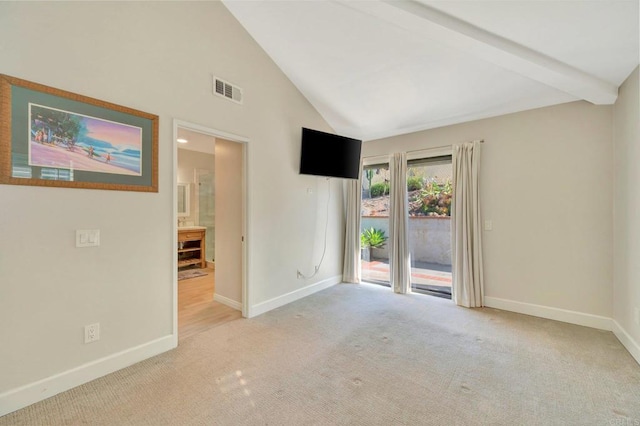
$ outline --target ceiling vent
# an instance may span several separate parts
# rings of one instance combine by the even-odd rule
[[[214,76],[214,92],[216,95],[224,97],[237,103],[242,104],[243,97],[242,94],[242,89],[228,82]]]

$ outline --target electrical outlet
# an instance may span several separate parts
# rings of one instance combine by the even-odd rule
[[[636,325],[640,326],[640,308],[636,306],[635,308],[634,306],[634,321]]]
[[[99,322],[94,324],[86,325],[85,328],[85,344],[100,340],[100,326]]]
[[[100,246],[100,230],[96,229],[92,230],[76,230],[76,247],[87,247]]]

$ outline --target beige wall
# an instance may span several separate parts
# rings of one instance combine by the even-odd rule
[[[584,102],[577,102],[451,126],[365,143],[363,150],[365,157],[400,151],[444,146],[476,139],[484,139],[481,172],[482,218],[493,220],[493,230],[483,235],[486,296],[608,317],[612,314],[612,175],[612,108],[595,106]]]
[[[240,303],[242,303],[242,233],[243,219],[242,215],[243,203],[242,197],[243,175],[243,144],[228,141],[221,139],[216,139],[215,152],[215,165],[216,169],[215,192],[216,218],[215,251],[216,268],[215,273],[215,294]]]
[[[296,269],[310,266],[311,248],[323,235],[316,227],[315,191],[320,179],[298,175],[301,126],[331,131],[326,123],[220,2],[0,2],[0,72],[159,115],[159,193],[144,193],[0,185],[0,394],[139,346],[172,339],[173,328],[173,222],[174,164],[173,119],[179,119],[248,138],[249,258],[250,306],[314,283],[296,279]],[[316,281],[341,274],[343,231],[341,195],[332,199],[327,256]],[[212,94],[211,74],[230,80],[244,89],[244,105],[239,105]],[[75,229],[101,229],[101,247],[80,249],[74,247]],[[101,341],[83,344],[83,326],[97,322],[101,324]],[[314,188],[314,198],[309,198],[305,189]],[[333,183],[337,194],[342,189],[338,182]]]
[[[614,299],[613,318],[635,342],[636,347],[640,350],[640,326],[633,321],[633,309],[640,309],[640,162],[640,96],[639,71],[637,67],[619,90],[619,97],[614,107],[614,180],[613,184],[614,196]],[[636,356],[640,355],[637,351]]]

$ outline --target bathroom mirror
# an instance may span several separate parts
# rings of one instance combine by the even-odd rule
[[[190,183],[177,183],[177,213],[178,217],[184,217],[190,215],[190,196],[189,198],[190,190]]]

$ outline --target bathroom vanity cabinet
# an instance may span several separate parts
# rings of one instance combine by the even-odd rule
[[[205,238],[206,228],[204,227],[193,226],[191,227],[178,228],[178,268],[197,264],[201,268],[206,268],[205,249]]]

